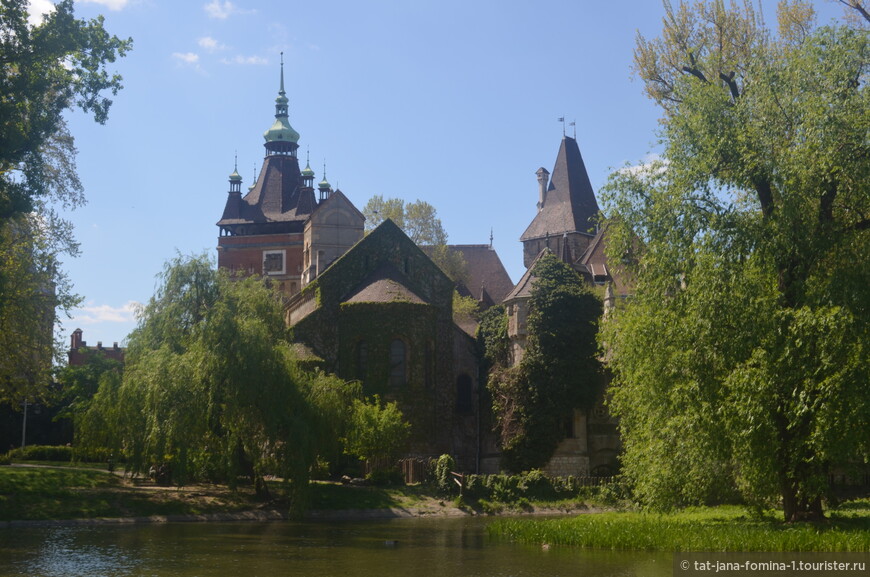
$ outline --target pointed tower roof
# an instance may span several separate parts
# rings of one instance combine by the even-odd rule
[[[264,134],[266,154],[258,177],[243,198],[230,194],[222,219],[217,223],[223,232],[231,234],[258,234],[294,232],[302,232],[305,221],[316,206],[313,190],[305,186],[296,155],[299,135],[289,124],[287,113],[288,100],[284,88],[283,58],[282,58],[279,95],[276,101],[276,123]],[[237,185],[242,179],[231,176],[231,192],[241,192]]]
[[[276,110],[275,117],[276,120],[268,130],[264,132],[264,138],[266,142],[267,149],[271,149],[268,144],[275,143],[289,143],[295,147],[300,137],[299,133],[293,129],[289,122],[289,115],[288,108],[289,100],[286,96],[284,85],[283,52],[281,54],[280,86],[278,96],[275,101],[275,106]]]
[[[520,238],[521,241],[574,232],[593,234],[594,225],[593,218],[598,212],[599,208],[576,139],[564,135],[562,140],[545,198],[543,198],[538,213]]]

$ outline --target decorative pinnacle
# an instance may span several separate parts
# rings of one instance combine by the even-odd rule
[[[284,71],[283,54],[283,50],[280,54],[280,86],[279,95],[285,95],[284,80]]]

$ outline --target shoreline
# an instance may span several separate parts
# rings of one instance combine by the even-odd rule
[[[275,509],[262,509],[230,513],[156,515],[136,517],[105,517],[70,519],[18,520],[0,521],[0,530],[30,527],[57,527],[119,525],[140,525],[169,523],[268,522],[293,520],[288,512]],[[310,510],[305,512],[299,522],[337,521],[357,522],[358,521],[421,518],[492,517],[493,519],[506,516],[558,516],[581,515],[598,513],[604,511],[596,508],[576,509],[569,510],[541,508],[530,511],[516,511],[512,510],[496,514],[482,513],[453,507],[445,506],[437,509],[425,508],[414,510],[401,508],[353,509],[331,510]]]

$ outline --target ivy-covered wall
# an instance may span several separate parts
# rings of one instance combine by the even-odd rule
[[[457,346],[452,311],[454,284],[395,224],[387,220],[358,243],[288,303],[287,318],[296,321],[291,327],[292,338],[308,346],[323,358],[327,369],[343,378],[361,380],[366,395],[377,394],[388,400],[396,400],[412,428],[410,453],[417,455],[453,454],[472,471],[477,451],[476,414],[457,414],[456,382],[460,372],[472,376],[476,400],[477,364],[474,347]],[[401,284],[402,291],[361,298],[365,288],[383,280],[378,271],[391,270],[391,281]],[[400,384],[392,377],[391,344],[396,339],[404,344],[404,378]],[[317,305],[309,304],[312,294]]]

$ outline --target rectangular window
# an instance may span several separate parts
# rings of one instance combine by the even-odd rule
[[[263,270],[264,274],[275,275],[280,275],[285,274],[286,269],[285,264],[285,250],[274,250],[272,251],[264,251],[263,256]]]

